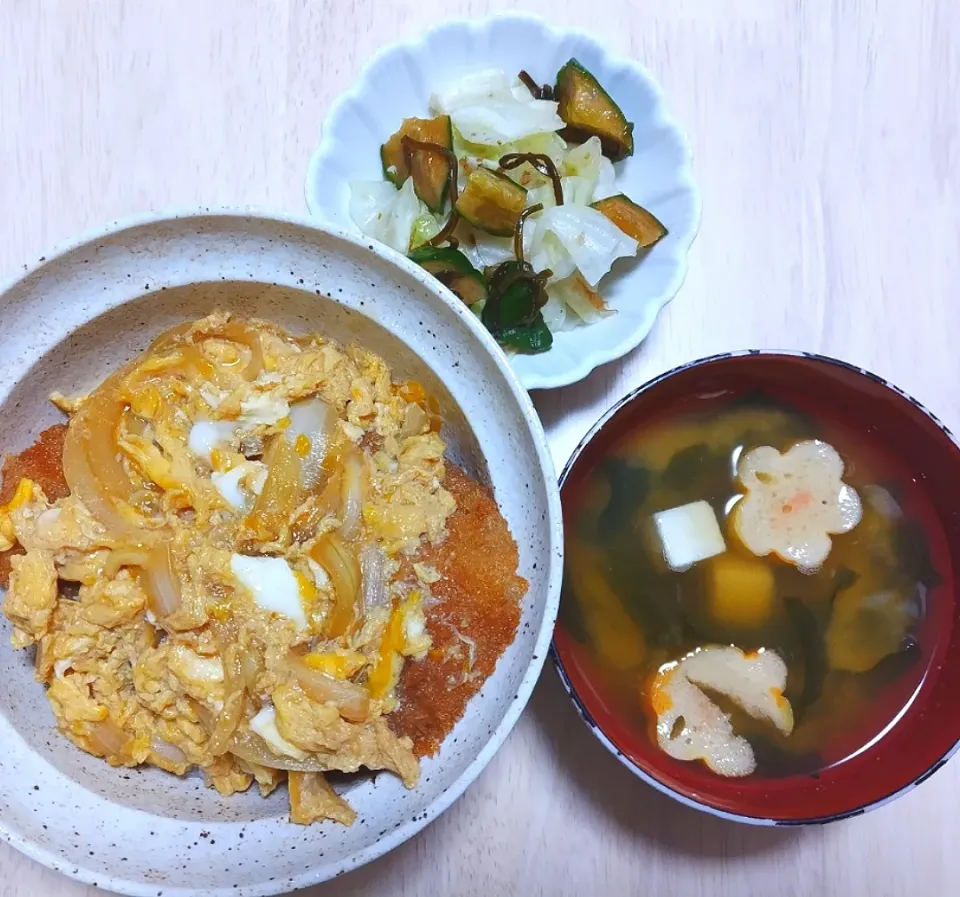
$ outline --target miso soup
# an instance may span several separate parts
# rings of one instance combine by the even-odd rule
[[[566,494],[567,564],[561,614],[563,626],[580,642],[603,681],[621,719],[663,751],[708,775],[777,776],[816,772],[852,757],[887,732],[914,696],[932,659],[938,635],[931,618],[948,568],[945,540],[936,515],[909,473],[909,459],[895,457],[842,420],[810,414],[761,394],[712,403],[694,413],[662,414],[616,440],[570,496]]]

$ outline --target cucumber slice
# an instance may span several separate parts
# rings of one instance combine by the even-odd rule
[[[615,162],[634,154],[633,123],[628,122],[622,111],[607,93],[592,74],[572,57],[558,72],[554,91],[558,106],[558,114],[568,126],[560,133],[564,138],[573,142],[584,142],[592,136],[596,136],[600,139],[604,154]]]
[[[448,247],[423,246],[410,254],[409,258],[432,274],[469,306],[486,299],[488,294],[487,285],[481,273],[477,271],[463,253],[458,250]]]
[[[450,165],[442,155],[422,149],[415,149],[410,155],[410,167],[405,156],[402,138],[409,137],[416,141],[438,145],[446,149],[452,149],[453,142],[452,127],[449,116],[444,115],[431,119],[408,118],[404,120],[400,128],[381,148],[381,162],[384,176],[400,188],[408,176],[412,176],[416,195],[434,212],[441,210],[449,187]]]
[[[456,213],[475,227],[490,234],[498,236],[512,236],[525,203],[527,191],[508,177],[485,167],[480,167],[469,175],[456,204]]]
[[[646,248],[652,246],[667,234],[667,229],[654,215],[621,193],[592,203],[592,207],[599,211],[627,235],[636,240],[640,248]]]
[[[543,318],[542,313],[538,312],[534,320],[526,325],[505,329],[497,338],[501,345],[508,346],[520,352],[535,354],[547,351],[552,347],[553,337]]]

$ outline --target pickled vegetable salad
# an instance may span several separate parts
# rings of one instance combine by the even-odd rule
[[[633,154],[633,126],[593,76],[573,58],[559,70],[553,86],[538,86],[524,71],[513,81],[500,69],[474,73],[430,98],[433,119],[408,118],[380,149],[384,180],[352,182],[350,214],[363,233],[407,254],[466,302],[503,346],[514,351],[541,352],[552,346],[553,334],[613,314],[600,293],[601,281],[618,258],[636,255],[639,249],[652,246],[667,233],[656,217],[617,191],[614,162]]]

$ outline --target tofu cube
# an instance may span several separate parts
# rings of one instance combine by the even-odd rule
[[[682,572],[697,563],[725,552],[726,546],[716,515],[708,502],[701,500],[653,514],[654,525],[666,563],[673,571]]]

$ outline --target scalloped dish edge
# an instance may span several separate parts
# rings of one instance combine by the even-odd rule
[[[308,163],[305,187],[305,202],[311,215],[328,225],[334,223],[317,200],[320,171],[337,155],[339,144],[336,138],[341,118],[348,114],[352,103],[362,107],[370,72],[380,65],[384,59],[401,52],[420,54],[433,35],[440,29],[462,29],[479,36],[506,22],[517,22],[542,29],[551,42],[558,44],[571,38],[587,43],[613,68],[619,68],[642,80],[655,102],[652,117],[660,120],[684,150],[684,164],[678,170],[676,186],[688,192],[692,203],[689,225],[684,231],[671,230],[676,269],[667,286],[648,298],[646,313],[636,327],[629,329],[623,338],[605,346],[593,347],[580,357],[578,362],[560,372],[518,371],[510,364],[526,390],[557,388],[573,384],[583,379],[599,366],[623,357],[640,345],[652,329],[658,315],[679,291],[687,275],[689,253],[698,232],[702,213],[702,199],[692,172],[692,151],[687,136],[669,111],[662,90],[640,63],[608,52],[598,40],[585,32],[574,28],[554,28],[538,17],[527,14],[509,12],[490,16],[478,21],[470,21],[460,18],[448,20],[416,37],[396,42],[380,49],[363,65],[353,84],[333,101],[324,118],[319,142]],[[380,249],[386,254],[401,255],[381,244]]]

